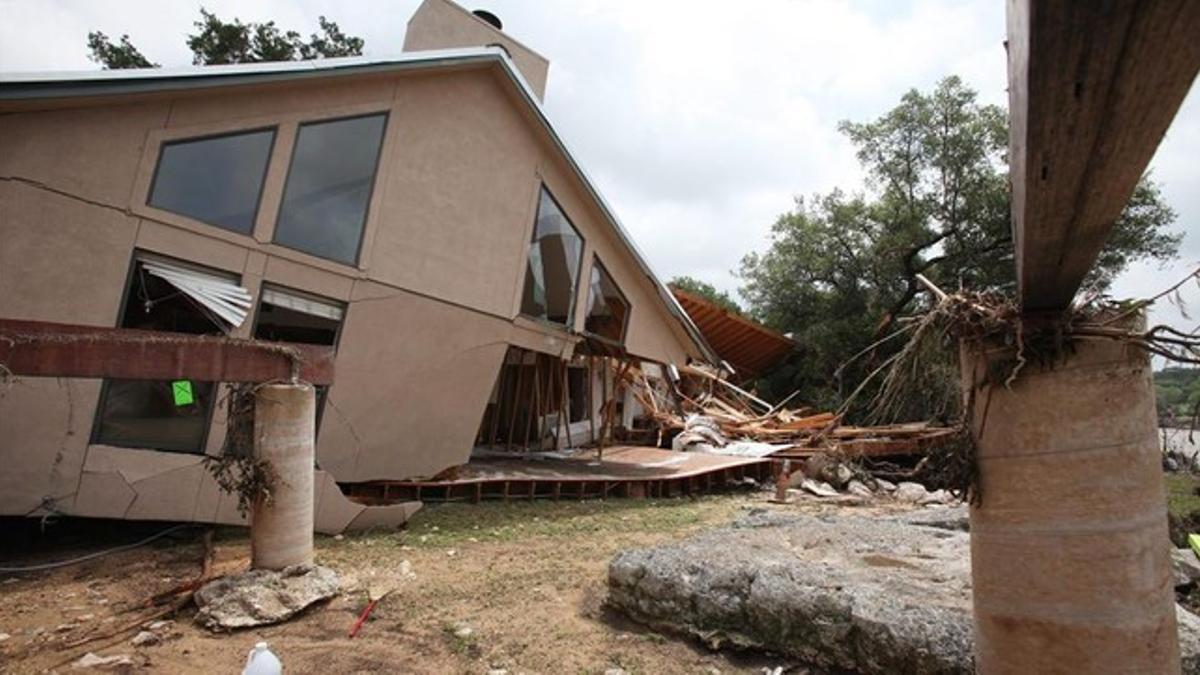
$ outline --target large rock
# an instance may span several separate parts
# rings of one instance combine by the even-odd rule
[[[694,635],[713,645],[727,643],[784,653],[822,669],[866,673],[973,673],[973,646],[968,533],[959,528],[960,509],[942,509],[943,521],[920,525],[903,517],[875,518],[835,515],[810,516],[757,513],[730,525],[680,542],[620,553],[609,565],[609,605],[634,619],[656,627]],[[1200,672],[1200,621],[1181,609],[1180,632],[1186,672]]]
[[[1200,580],[1200,558],[1189,548],[1173,548],[1171,555],[1172,566],[1175,579],[1175,587],[1186,586]]]
[[[199,611],[195,617],[197,622],[213,630],[228,630],[272,624],[286,620],[314,603],[329,599],[336,595],[339,589],[338,575],[331,569],[317,565],[294,565],[281,571],[253,570],[213,581],[199,589],[194,595]]]

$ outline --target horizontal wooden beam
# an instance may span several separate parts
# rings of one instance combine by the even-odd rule
[[[1018,284],[1022,307],[1027,310],[1053,310],[1067,307],[1096,260],[1110,232],[1200,70],[1200,1],[1188,0],[1008,0],[1008,30],[1010,122],[1010,163]]]
[[[230,338],[28,321],[0,319],[0,365],[19,376],[101,378],[152,380],[184,379],[220,382],[265,382],[291,379],[294,363],[300,379],[313,384],[331,385],[334,374],[334,351],[328,347]]]

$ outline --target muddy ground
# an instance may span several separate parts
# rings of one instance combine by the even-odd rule
[[[758,491],[697,499],[514,503],[430,506],[417,515],[406,531],[318,538],[317,561],[338,570],[348,591],[287,624],[218,636],[191,624],[191,607],[179,613],[160,644],[134,647],[129,632],[119,639],[69,646],[87,637],[103,634],[152,613],[141,605],[151,596],[196,577],[202,552],[197,527],[147,546],[58,570],[0,577],[0,652],[0,671],[19,673],[70,669],[70,663],[90,650],[104,656],[129,655],[133,672],[239,672],[249,647],[265,639],[290,673],[341,672],[482,673],[502,669],[512,673],[602,673],[616,667],[635,673],[757,673],[783,665],[785,672],[804,672],[802,666],[765,653],[715,653],[697,642],[661,635],[615,616],[603,607],[607,563],[619,550],[682,538],[702,528],[725,523],[755,508],[814,511],[843,508],[810,502],[784,506],[767,504],[769,493]],[[162,525],[75,522],[49,526],[50,536],[28,532],[29,524],[8,522],[2,558],[10,566],[62,559],[135,540],[162,529]],[[216,535],[216,572],[227,573],[247,568],[249,552],[244,530],[222,529]],[[367,587],[380,589],[395,586],[357,638],[348,641],[346,633],[365,604]],[[899,507],[881,503],[861,511],[890,511]],[[404,560],[409,560],[414,578],[401,575]]]

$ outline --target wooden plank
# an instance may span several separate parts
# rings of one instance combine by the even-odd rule
[[[261,382],[290,380],[294,358],[299,358],[299,378],[312,384],[327,385],[334,381],[334,350],[323,346],[267,342],[232,338],[30,321],[0,319],[0,363],[17,376],[47,377],[113,378],[143,380],[185,379],[218,382]]]
[[[1021,305],[1025,310],[1054,310],[1066,308],[1096,260],[1111,229],[1149,163],[1200,68],[1200,3],[1193,0],[1134,0],[1056,1],[1008,0],[1008,30],[1010,122],[1009,154],[1017,272]]]

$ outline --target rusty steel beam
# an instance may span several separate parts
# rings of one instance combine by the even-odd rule
[[[219,382],[263,382],[289,380],[296,365],[299,379],[317,385],[331,385],[334,375],[334,351],[328,347],[220,337],[30,321],[0,319],[0,364],[16,376],[102,378],[149,380],[186,379]]]
[[[1008,34],[1010,126],[1009,155],[1017,271],[1021,306],[1029,311],[1066,309],[1096,260],[1108,236],[1200,70],[1200,2],[1193,0],[1008,0]]]

